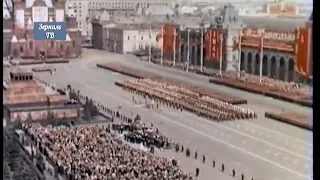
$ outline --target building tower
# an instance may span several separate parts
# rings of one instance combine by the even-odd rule
[[[223,30],[224,32],[224,38],[223,47],[225,54],[223,54],[223,59],[224,67],[226,67],[226,71],[238,71],[238,65],[240,60],[239,57],[241,57],[237,54],[242,52],[238,52],[238,50],[234,48],[235,43],[238,43],[239,39],[240,32],[243,28],[244,27],[244,23],[242,21],[239,17],[238,12],[232,5],[226,5],[222,11],[221,12],[220,17],[216,19],[217,22],[217,26]]]

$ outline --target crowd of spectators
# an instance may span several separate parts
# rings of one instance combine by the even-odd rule
[[[128,90],[146,97],[151,97],[152,101],[162,103],[173,107],[179,109],[186,109],[194,112],[209,119],[214,120],[220,121],[227,120],[243,119],[256,118],[256,113],[249,109],[238,106],[233,105],[226,102],[221,101],[217,99],[194,92],[183,87],[174,86],[167,83],[155,81],[150,79],[141,79],[139,80],[131,80],[123,82],[125,90]]]
[[[111,180],[144,180],[149,179],[166,180],[170,179],[175,180],[190,180],[195,179],[190,174],[186,174],[174,163],[165,158],[155,156],[148,152],[132,148],[119,139],[113,138],[106,128],[100,125],[82,126],[74,126],[70,127],[60,126],[53,127],[49,126],[44,127],[39,124],[28,124],[23,126],[27,134],[41,147],[40,150],[49,157],[58,168],[59,172],[63,172],[69,179],[80,180],[102,180],[106,179]]]

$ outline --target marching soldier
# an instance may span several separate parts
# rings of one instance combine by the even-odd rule
[[[198,154],[196,150],[195,153],[195,159],[197,159]]]
[[[204,164],[206,159],[205,156],[205,155],[203,155],[202,160]]]
[[[225,167],[223,163],[222,162],[221,171],[222,172],[224,172]]]
[[[188,147],[186,151],[186,156],[189,157],[190,157],[190,151]]]
[[[196,177],[200,176],[199,175],[199,168],[197,166],[196,171]]]
[[[232,171],[232,174],[234,178],[236,174],[236,173],[234,168]]]
[[[179,144],[176,144],[175,148],[176,152],[179,152]]]
[[[241,176],[241,180],[244,180],[244,174],[242,172]]]
[[[181,152],[185,151],[184,150],[184,146],[182,144],[181,146]]]
[[[212,161],[213,165],[213,169],[215,166],[215,160]]]

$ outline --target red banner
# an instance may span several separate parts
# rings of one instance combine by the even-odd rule
[[[205,34],[205,43],[204,41],[206,52],[206,59],[209,60],[213,60],[215,61],[220,59],[220,49],[221,45],[220,40],[220,35],[222,32],[218,29],[209,29]]]
[[[175,30],[176,32],[176,27],[173,25],[165,25],[163,29],[163,36],[164,48],[163,46],[164,50],[164,54],[169,55],[173,55],[174,42],[174,38],[176,38],[174,34],[176,33]]]
[[[211,30],[208,30],[208,31],[204,33],[204,47],[206,51],[205,58],[205,59],[209,60],[211,56],[211,39],[210,41],[211,37]]]
[[[296,72],[305,77],[309,77],[310,73],[309,63],[310,61],[310,53],[309,48],[311,48],[310,43],[311,43],[310,40],[311,30],[310,32],[309,28],[300,28],[300,29],[297,33],[296,60],[295,68]]]

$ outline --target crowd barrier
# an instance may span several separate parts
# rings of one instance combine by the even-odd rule
[[[265,117],[269,118],[292,125],[305,129],[313,131],[313,121],[312,117],[308,118],[307,116],[295,113],[276,113],[266,112],[265,115]]]
[[[219,100],[225,102],[235,105],[240,104],[246,104],[248,100],[231,95],[213,90],[213,89],[196,86],[189,83],[171,78],[166,78],[162,77],[150,72],[139,70],[134,69],[129,67],[117,64],[97,64],[97,67],[112,71],[119,73],[136,78],[142,79],[145,78],[152,79],[157,81],[164,82],[174,85],[179,86],[181,86],[187,89],[203,95],[205,95]]]

